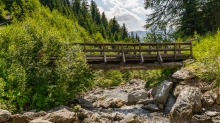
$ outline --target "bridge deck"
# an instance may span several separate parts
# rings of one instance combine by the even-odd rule
[[[90,69],[95,70],[139,70],[158,69],[162,69],[170,67],[171,68],[181,67],[182,65],[182,61],[192,57],[192,43],[74,43],[76,44],[83,45],[84,47],[85,59],[90,66]]]

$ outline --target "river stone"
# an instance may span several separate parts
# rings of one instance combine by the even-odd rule
[[[179,122],[183,123],[187,122],[186,123],[190,122],[191,118],[192,118],[193,114],[199,112],[202,107],[201,98],[201,90],[199,88],[195,87],[186,87],[185,89],[181,91],[176,101],[176,102],[172,108],[171,112],[170,113],[170,118],[171,122],[175,123]]]
[[[128,103],[136,103],[141,99],[147,99],[148,95],[147,90],[146,92],[143,88],[142,90],[138,90],[129,94],[128,97]]]
[[[140,123],[140,121],[137,115],[130,113],[128,113],[123,120],[120,121],[120,123]]]
[[[47,115],[48,114],[44,111],[42,111],[38,112],[34,113],[36,112],[26,112],[22,115],[26,116],[29,116],[33,118]]]
[[[37,120],[33,120],[28,123],[53,123],[51,122],[46,120],[42,120],[38,119]]]
[[[147,104],[149,105],[145,105],[140,108],[142,108],[148,110],[155,111],[159,111],[159,109],[156,104]]]
[[[213,117],[212,119],[212,123],[220,123],[220,116],[216,116],[218,117]]]
[[[157,87],[156,92],[153,99],[155,103],[166,104],[168,96],[171,94],[169,92],[172,88],[173,82],[171,82],[166,80],[164,81]]]
[[[87,110],[82,108],[80,108],[77,116],[78,116],[79,119],[82,120],[89,117],[93,115],[93,112]]]
[[[108,118],[111,120],[118,121],[124,119],[125,115],[121,113],[117,112],[113,112],[115,113],[111,113]]]
[[[217,98],[217,94],[215,93],[211,90],[212,91],[208,91],[203,94],[201,99],[202,101],[203,108],[204,107],[208,107],[212,105],[213,103],[214,105],[214,103]]]
[[[184,85],[177,85],[173,91],[173,94],[175,98],[177,98],[179,94],[185,87]]]
[[[191,120],[191,123],[212,123],[212,121],[210,117],[209,116],[201,115],[197,115],[197,114],[193,116]]]
[[[122,99],[120,98],[108,98],[104,100],[100,103],[100,107],[107,108],[105,109],[110,108],[119,108],[123,106],[126,102]]]
[[[220,112],[212,111],[207,111],[205,112],[207,116],[214,117],[220,114],[218,113]]]
[[[169,114],[172,109],[173,105],[175,104],[176,100],[172,94],[170,94],[168,98],[168,99],[165,109],[165,113]]]
[[[154,100],[152,99],[141,99],[136,103],[139,104],[145,104],[143,105],[153,104],[154,102]]]
[[[50,113],[48,113],[44,118],[43,116],[43,120],[47,120],[55,123],[71,123],[75,121],[78,121],[78,119],[75,112],[71,112],[65,109],[63,109],[61,110]]]
[[[84,123],[111,123],[111,121],[109,119],[101,117],[100,116],[98,113],[93,113],[90,117],[86,118],[81,122]]]
[[[5,122],[9,120],[12,115],[9,111],[0,109],[0,122]]]
[[[81,98],[79,100],[78,98],[79,105],[83,108],[94,108],[93,103],[85,99]]]
[[[184,79],[182,80],[190,79],[195,77],[196,76],[190,73],[193,73],[195,70],[191,67],[187,67],[182,69],[181,69],[175,72],[172,76],[173,78],[178,79]]]
[[[159,104],[158,107],[161,111],[162,110],[164,109],[164,105],[163,104]]]
[[[12,122],[10,123],[28,123],[33,120],[33,118],[29,116],[22,115],[16,114],[18,115],[13,115],[11,116]],[[32,113],[34,113],[33,111]]]

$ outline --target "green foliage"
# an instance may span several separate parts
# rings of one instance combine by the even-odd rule
[[[88,88],[93,86],[93,72],[86,69],[89,68],[88,67],[84,60],[83,54],[80,50],[79,46],[70,45],[69,43],[90,41],[89,36],[84,29],[80,27],[77,23],[63,16],[55,10],[52,12],[46,8],[41,6],[38,0],[31,0],[27,2],[23,1],[18,4],[14,2],[13,5],[13,23],[8,26],[1,27],[0,34],[0,83],[1,87],[0,90],[1,108],[3,108],[12,111],[17,110],[21,110],[24,108],[41,110],[63,104],[67,104],[69,100],[75,99],[78,93],[84,91]],[[51,60],[55,58],[57,60]]]

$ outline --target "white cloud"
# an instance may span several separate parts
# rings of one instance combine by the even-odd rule
[[[145,7],[139,7],[131,9],[132,11],[138,14],[143,14],[148,15],[152,13],[152,11],[151,10],[147,10],[143,8]]]
[[[110,11],[106,11],[105,13],[106,13],[108,19],[110,19],[114,17],[114,15],[119,22],[120,22],[124,21],[122,22],[132,22],[141,21],[141,18],[139,17],[135,14],[124,8],[121,8],[117,6],[112,7],[114,8],[110,8]]]
[[[101,14],[105,11],[104,10],[103,8],[98,6],[99,11]]]
[[[108,5],[108,3],[109,3],[115,6],[115,5],[118,6],[125,8],[134,8],[140,5],[140,2],[137,2],[140,0],[103,0],[101,1],[105,4],[103,5]]]
[[[103,5],[107,5],[107,1],[106,0],[103,0],[101,1],[105,4]]]

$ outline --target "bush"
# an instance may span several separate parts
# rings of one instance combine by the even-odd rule
[[[14,9],[14,19],[12,25],[1,27],[0,34],[0,93],[1,108],[12,111],[19,110],[23,110],[24,108],[31,109],[44,110],[59,105],[66,104],[77,96],[77,93],[84,91],[93,86],[93,72],[86,69],[89,68],[88,67],[84,60],[83,54],[78,46],[68,45],[72,42],[83,42],[89,39],[85,30],[78,26],[78,24],[64,17],[54,10],[51,14],[49,9],[39,6],[38,7],[39,1],[32,0],[27,3],[23,3],[22,5],[35,4],[36,2],[37,11],[29,11],[25,14],[20,15],[18,9]],[[22,16],[19,22],[16,18],[17,15]],[[20,8],[15,3],[13,8]]]

